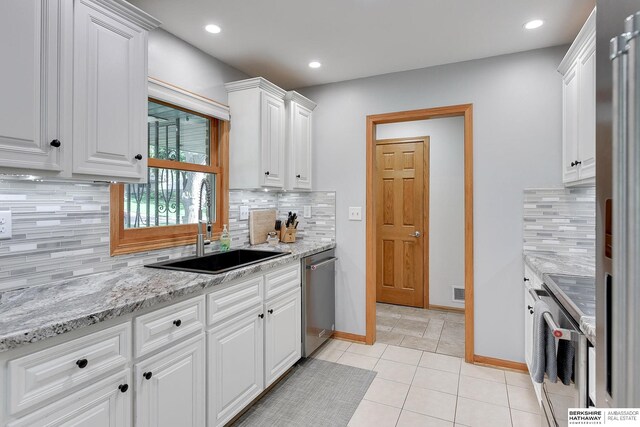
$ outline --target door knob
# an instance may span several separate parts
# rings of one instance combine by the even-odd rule
[[[419,231],[415,231],[414,233],[409,235],[410,237],[414,237],[418,238],[421,237],[421,233]]]

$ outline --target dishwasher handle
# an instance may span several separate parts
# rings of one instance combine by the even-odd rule
[[[338,260],[338,258],[336,257],[331,257],[333,258],[329,258],[318,263],[317,264],[307,265],[306,268],[311,270],[314,271],[318,268],[322,266],[327,264],[332,263]]]

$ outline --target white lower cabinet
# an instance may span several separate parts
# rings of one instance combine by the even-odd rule
[[[301,357],[301,293],[299,287],[293,292],[265,304],[266,312],[265,343],[265,374],[266,388],[278,378]]]
[[[131,407],[132,391],[130,370],[128,369],[121,373],[98,382],[18,420],[9,423],[8,427],[72,426],[77,427],[131,427]]]
[[[192,427],[205,425],[205,368],[204,335],[201,334],[182,343],[174,346],[137,364],[135,368],[136,403],[136,426],[163,427]]]
[[[262,304],[213,328],[208,334],[209,373],[208,377],[209,389],[209,426],[221,426],[227,422],[263,391],[264,387],[264,348],[263,344],[264,316]]]
[[[530,373],[533,367],[533,334],[534,326],[533,317],[534,319],[533,310],[535,300],[530,293],[530,289],[535,289],[537,288],[536,284],[543,281],[525,266],[525,278],[529,278],[530,282],[525,282],[524,289],[524,334],[525,360]],[[541,402],[542,394],[541,384],[532,381],[537,396],[538,402]]]

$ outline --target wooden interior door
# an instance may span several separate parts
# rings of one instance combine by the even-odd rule
[[[425,289],[428,289],[427,260],[428,242],[427,237],[428,208],[426,204],[428,192],[428,155],[429,141],[427,136],[419,140],[392,140],[378,141],[376,145],[376,228],[377,240],[376,244],[377,256],[377,301],[387,303],[417,307],[425,307]]]

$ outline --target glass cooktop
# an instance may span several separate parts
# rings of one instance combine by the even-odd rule
[[[565,275],[557,274],[545,275],[547,279],[545,283],[549,289],[576,321],[579,323],[581,316],[595,316],[596,311],[595,288],[595,277]]]

